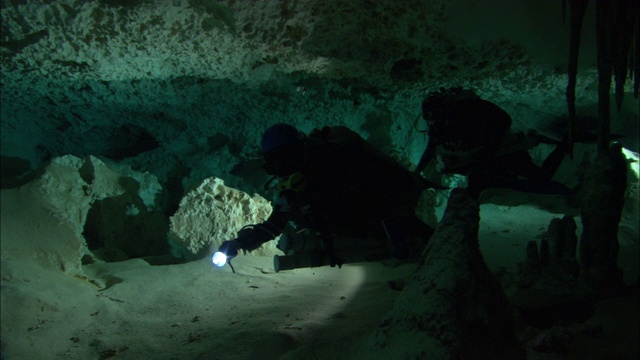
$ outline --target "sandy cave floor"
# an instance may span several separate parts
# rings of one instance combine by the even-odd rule
[[[35,265],[17,262],[2,256],[2,351],[3,359],[229,359],[275,359],[293,353],[290,358],[338,359],[342,349],[354,343],[359,336],[375,330],[399,293],[389,284],[416,270],[416,264],[373,263],[346,265],[341,269],[326,267],[273,273],[272,258],[241,256],[234,260],[236,275],[228,267],[215,269],[207,259],[179,265],[152,266],[140,259],[116,263],[98,263],[84,266],[84,272],[90,278],[106,284],[106,288],[101,290],[89,281],[46,270]],[[598,335],[580,334],[570,341],[568,351],[563,357],[529,350],[529,359],[637,359],[639,334],[638,296],[609,300],[600,304],[593,318],[586,321],[604,328]],[[540,236],[546,229],[551,218],[559,216],[530,206],[509,206],[483,205],[481,209],[481,249],[491,270],[503,267],[513,271],[517,263],[523,259],[527,242]],[[621,251],[625,266],[637,272],[638,246],[624,246]],[[541,330],[521,327],[522,337],[531,341]],[[374,359],[376,355],[362,352],[362,359]]]

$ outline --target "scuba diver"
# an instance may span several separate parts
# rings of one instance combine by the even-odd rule
[[[477,195],[486,188],[507,188],[530,193],[567,195],[571,190],[562,184],[551,180],[569,150],[566,136],[559,142],[531,132],[527,134],[510,132],[511,118],[501,107],[482,99],[473,92],[457,87],[431,93],[422,103],[422,116],[428,127],[428,145],[413,173],[420,174],[431,161],[437,159],[436,169],[442,174],[460,174],[468,177],[468,190]],[[557,145],[540,167],[534,164],[527,149],[543,142]]]
[[[415,206],[427,182],[375,148],[353,131],[343,126],[318,128],[307,136],[290,125],[281,123],[269,127],[261,139],[261,150],[264,161],[263,168],[272,178],[265,187],[275,183],[273,187],[277,192],[273,211],[265,222],[247,226],[239,231],[236,238],[222,243],[217,253],[230,259],[237,255],[239,250],[250,252],[282,234],[277,247],[286,254],[274,258],[275,271],[301,267],[340,266],[345,262],[380,260],[393,257],[403,260],[419,254],[434,230],[415,216]],[[224,260],[217,264],[214,253],[214,265],[223,266]]]

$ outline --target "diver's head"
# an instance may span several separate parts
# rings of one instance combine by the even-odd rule
[[[442,87],[439,91],[430,93],[422,103],[422,116],[429,126],[433,126],[437,122],[445,118],[450,106],[453,102],[453,100],[449,92]]]
[[[261,148],[264,161],[263,167],[268,174],[283,177],[287,176],[297,171],[300,165],[305,145],[305,135],[292,126],[287,124],[279,123],[268,128],[263,135],[261,142]]]
[[[446,119],[457,101],[478,96],[471,90],[467,90],[460,87],[453,87],[451,88],[441,88],[437,91],[431,92],[422,103],[422,115],[427,124],[431,126],[437,122]]]

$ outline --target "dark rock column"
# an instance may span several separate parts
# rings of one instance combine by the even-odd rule
[[[624,196],[626,188],[626,178],[627,164],[619,144],[615,144],[607,152],[599,153],[590,169],[586,173],[582,197],[582,215],[583,231],[580,241],[580,263],[582,275],[586,282],[602,295],[611,294],[622,287],[622,273],[617,264],[617,258],[619,249],[618,236],[618,228],[624,203]]]
[[[514,336],[514,321],[512,307],[499,284],[484,262],[478,245],[479,203],[464,190],[453,189],[444,216],[431,240],[418,270],[396,301],[394,308],[381,323],[375,337],[375,345],[381,356],[392,355],[396,358],[452,359],[515,359],[524,358],[524,351]]]

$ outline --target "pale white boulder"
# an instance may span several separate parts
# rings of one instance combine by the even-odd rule
[[[269,201],[257,194],[253,196],[239,190],[225,186],[223,180],[215,177],[211,177],[206,179],[197,187],[184,196],[180,203],[178,211],[170,218],[171,226],[169,233],[169,240],[174,244],[174,255],[188,258],[205,253],[210,254],[224,241],[234,239],[237,233],[242,227],[263,222],[268,218],[272,211],[272,207]],[[255,255],[273,255],[280,251],[275,248],[276,242],[272,241],[265,244],[260,248],[249,254]]]

